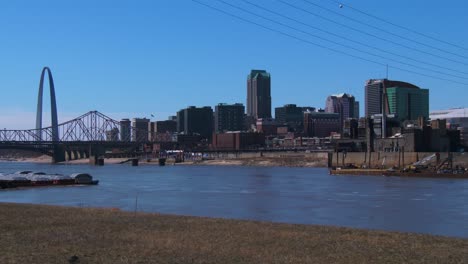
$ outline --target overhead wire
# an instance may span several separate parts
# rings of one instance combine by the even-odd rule
[[[345,18],[349,20],[371,28],[375,29],[379,31],[408,41],[413,42],[419,45],[423,46],[449,54],[467,59],[468,59],[468,57],[466,56],[451,52],[434,46],[426,43],[421,42],[399,34],[394,33],[388,30],[370,24],[351,17],[335,11],[329,8],[323,6],[319,4],[313,2],[309,0],[301,0],[304,2],[312,6],[314,6],[331,13]]]
[[[400,71],[414,74],[427,77],[429,78],[441,80],[468,86],[468,84],[450,79],[445,78],[422,73],[390,65],[349,53],[310,41],[303,38],[299,37],[293,35],[264,25],[229,12],[211,5],[205,3],[198,0],[192,0],[193,2],[229,16],[250,24],[252,24],[267,30],[296,40],[314,46],[329,50],[339,54],[345,55],[350,57],[382,66],[395,69]]]
[[[403,62],[390,58],[377,54],[369,52],[344,44],[325,38],[297,28],[289,25],[269,18],[264,16],[241,7],[235,5],[224,0],[214,0],[249,14],[263,19],[279,25],[304,34],[308,35],[312,37],[338,45],[349,49],[372,56],[389,61],[391,61],[408,66],[431,72],[462,79],[468,80],[468,78],[452,74],[430,69],[412,64],[411,63]]]
[[[341,5],[346,8],[348,8],[353,11],[364,15],[370,17],[379,21],[407,31],[432,40],[448,45],[464,50],[468,50],[468,48],[466,48],[460,45],[440,39],[434,37],[424,33],[419,32],[410,28],[403,26],[400,25],[385,19],[361,10],[350,5],[346,4],[343,2],[335,0],[328,0],[331,2]]]
[[[379,36],[344,24],[318,14],[310,11],[301,7],[299,7],[283,0],[276,0],[282,3],[295,9],[317,17],[323,20],[325,20],[338,25],[359,33],[372,37],[391,44],[406,48],[407,49],[428,55],[441,59],[468,66],[468,63],[463,62],[442,56],[429,52],[417,49],[407,45],[388,39]]]
[[[385,53],[402,58],[416,62],[429,65],[435,67],[463,74],[468,75],[468,72],[465,72],[428,62],[416,59],[403,55],[398,54],[378,47],[370,45],[366,43],[359,41],[354,40],[345,36],[328,31],[323,29],[301,21],[297,19],[284,15],[280,13],[267,8],[265,6],[261,6],[257,4],[247,0],[241,0],[244,2],[257,8],[267,12],[295,22],[321,32],[343,39],[348,41],[354,43]],[[454,77],[463,78],[459,76],[448,74]],[[439,73],[441,72],[436,71]]]

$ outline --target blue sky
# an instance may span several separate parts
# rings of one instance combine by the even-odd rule
[[[17,0],[0,2],[0,82],[0,128],[34,128],[39,77],[43,66],[49,66],[54,75],[60,122],[78,116],[90,110],[97,110],[116,119],[126,117],[149,117],[153,113],[159,121],[189,105],[214,107],[218,103],[246,103],[246,77],[251,69],[265,69],[272,74],[272,107],[293,103],[303,106],[324,107],[326,95],[343,92],[352,93],[360,102],[364,100],[364,84],[367,79],[385,77],[385,67],[337,53],[278,34],[214,11],[189,0],[133,1],[108,0],[92,1],[33,1]],[[451,74],[468,78],[468,51],[421,37],[353,12],[345,4],[437,38],[468,48],[467,16],[468,2],[460,0],[444,1],[424,0],[396,0],[392,1],[344,0],[345,6],[341,8],[330,0],[308,0],[343,14],[417,41],[429,44],[459,55],[447,54],[328,13],[299,0],[283,0],[347,25],[414,48],[427,54],[407,49],[358,33],[296,10],[276,0],[260,0],[254,2],[310,25],[407,57],[458,71]],[[245,13],[214,0],[198,0],[272,28],[297,36],[302,39],[390,65],[389,78],[407,81],[430,90],[431,110],[467,106],[467,85],[438,80],[394,69],[392,65],[436,76],[435,73],[416,69],[341,47]],[[409,61],[338,39],[252,7],[240,0],[229,2],[307,32],[400,61]],[[457,63],[435,57],[430,54],[461,61]],[[433,70],[446,71],[439,68],[411,62]],[[468,83],[468,79],[446,77],[453,80]],[[45,113],[49,108],[49,99],[44,101]]]

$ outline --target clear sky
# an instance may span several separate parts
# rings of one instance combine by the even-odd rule
[[[218,103],[246,103],[246,77],[251,69],[265,69],[272,74],[272,107],[293,103],[302,106],[324,107],[326,97],[330,94],[345,92],[355,95],[363,108],[364,84],[367,79],[386,77],[386,64],[390,64],[389,78],[411,82],[421,87],[430,89],[430,110],[467,106],[467,85],[461,83],[468,83],[468,15],[468,1],[402,0],[385,1],[365,0],[342,0],[346,4],[342,8],[331,0],[308,0],[341,14],[352,17],[379,28],[373,28],[348,20],[300,0],[281,0],[335,21],[401,45],[412,46],[411,50],[329,22],[275,0],[249,0],[284,16],[276,15],[256,8],[241,0],[226,1],[274,20],[267,21],[214,0],[197,0],[293,36],[309,43],[285,36],[215,11],[189,0],[130,1],[114,0],[89,0],[73,1],[55,0],[37,1],[16,0],[0,2],[0,128],[34,128],[34,124],[40,73],[43,66],[49,66],[54,76],[60,122],[96,109],[116,119],[127,117],[150,117],[152,113],[158,121],[189,105],[214,107]],[[347,5],[439,39],[464,47],[463,49],[429,39],[392,26],[355,12]],[[373,49],[312,29],[311,26],[406,57],[410,60]],[[392,67],[397,67],[454,80],[460,83],[448,82],[398,70]],[[376,61],[379,65],[309,44],[313,43]],[[342,47],[336,42],[386,57],[385,59]],[[428,71],[397,63],[388,58],[433,70]],[[336,41],[335,45],[311,36],[313,35]],[[49,113],[48,89],[43,108]],[[384,31],[393,32],[410,40],[388,34]],[[289,20],[285,16],[301,21],[302,25]],[[437,74],[434,70],[448,73],[453,76]],[[418,43],[438,47],[440,51]],[[285,27],[272,21],[290,25]],[[45,113],[45,125],[49,124]]]

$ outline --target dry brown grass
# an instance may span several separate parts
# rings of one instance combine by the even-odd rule
[[[0,204],[0,263],[68,263],[68,259],[74,255],[78,256],[79,263],[468,263],[468,240],[423,235],[361,230],[331,227],[281,224],[150,214],[125,212],[109,209],[89,209],[31,205],[7,204]]]

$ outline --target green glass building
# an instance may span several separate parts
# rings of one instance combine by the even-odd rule
[[[429,90],[412,87],[387,87],[387,94],[389,110],[390,114],[395,114],[397,118],[401,121],[410,120],[416,120],[422,116],[427,120],[429,117]]]

